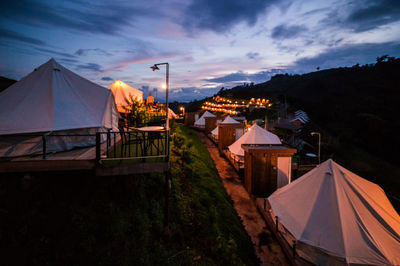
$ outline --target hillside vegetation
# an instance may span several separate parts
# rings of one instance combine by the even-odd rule
[[[0,176],[0,246],[3,265],[254,265],[258,264],[249,236],[245,232],[219,177],[212,160],[206,149],[193,132],[175,125],[172,137],[171,174],[172,179],[170,201],[169,229],[165,229],[164,221],[165,201],[165,177],[161,174],[154,174],[118,177],[96,177],[91,172],[46,174],[34,174],[32,178],[10,175]]]
[[[311,128],[322,131],[322,137],[324,153],[323,158],[332,157],[357,173],[382,185],[394,194],[400,195],[400,167],[399,169],[400,160],[397,153],[400,149],[400,140],[397,136],[400,125],[398,106],[400,102],[400,59],[386,56],[377,58],[376,64],[360,66],[358,64],[349,68],[338,68],[319,71],[301,75],[276,75],[269,81],[261,84],[241,86],[219,92],[220,96],[230,96],[239,98],[260,97],[275,97],[282,100],[286,96],[288,103],[298,109],[302,109],[308,113],[312,120]]]

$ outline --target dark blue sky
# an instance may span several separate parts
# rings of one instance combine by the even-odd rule
[[[0,2],[0,75],[18,80],[52,57],[71,70],[95,82],[107,87],[115,80],[119,79],[137,88],[147,87],[160,89],[164,79],[164,72],[152,72],[149,68],[151,64],[167,61],[171,64],[171,99],[186,100],[199,99],[214,93],[222,86],[229,87],[246,82],[264,82],[277,73],[301,73],[327,68],[374,62],[376,57],[386,54],[400,57],[400,0],[360,0],[346,1],[326,0],[322,1],[300,0],[235,0],[225,1],[219,0],[127,1],[83,0],[55,1],[16,0]]]

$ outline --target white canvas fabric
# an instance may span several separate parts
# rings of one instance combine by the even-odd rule
[[[175,119],[180,117],[178,115],[174,113],[172,109],[168,108],[168,118],[171,119]]]
[[[211,113],[207,111],[196,121],[195,121],[194,125],[198,127],[204,127],[205,125],[205,119],[203,118],[208,117],[214,117],[216,116]]]
[[[218,137],[218,126],[213,130],[212,129],[211,133],[214,137]]]
[[[128,106],[128,102],[131,98],[131,97],[135,100],[141,102],[143,101],[143,92],[130,86],[123,82],[119,80],[117,80],[111,84],[109,88],[112,92],[114,96],[115,102],[117,106],[119,112],[126,112],[125,108],[124,107]]]
[[[51,59],[11,86],[4,91],[0,93],[0,135],[30,134],[34,133],[41,134],[56,134],[72,132],[76,134],[109,130],[118,130],[118,117],[112,92],[83,78],[60,65],[55,60]],[[61,146],[79,146],[88,141],[82,140],[80,141],[73,141]],[[1,137],[2,147],[7,144],[6,137]],[[13,154],[21,155],[20,152],[14,150]],[[20,149],[24,155],[26,150]],[[5,154],[0,151],[0,157]],[[8,148],[7,154],[11,152]]]
[[[314,169],[293,182],[274,192],[268,199],[274,215],[278,216],[279,221],[297,240],[301,256],[315,264],[320,265],[332,262],[338,264],[400,265],[400,217],[396,212],[383,191],[379,186],[362,178],[337,164],[333,160],[329,159]]]
[[[236,120],[229,116],[228,116],[220,123],[223,124],[240,124],[240,122],[236,121]]]
[[[270,144],[271,145],[277,145],[282,144],[278,136],[262,128],[256,124],[254,124],[248,131],[235,142],[231,145],[228,148],[231,153],[234,154],[238,156],[244,156],[244,151],[241,146],[243,144],[266,145]]]

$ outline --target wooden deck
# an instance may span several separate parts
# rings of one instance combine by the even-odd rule
[[[94,171],[99,176],[107,176],[124,175],[139,174],[157,172],[164,172],[169,170],[169,162],[143,162],[120,164],[109,166],[104,165],[96,161],[96,146],[74,149],[69,151],[46,154],[46,158],[44,160],[42,155],[37,155],[9,158],[0,160],[0,173],[17,173],[57,171],[74,171],[85,170]],[[101,149],[102,150],[101,157],[105,157],[105,143],[103,143]],[[117,139],[116,143],[118,144],[121,139]]]

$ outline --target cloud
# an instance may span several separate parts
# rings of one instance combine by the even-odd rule
[[[270,79],[273,75],[282,73],[286,73],[286,71],[279,69],[271,69],[273,70],[266,71],[262,71],[255,73],[252,74],[240,71],[226,75],[216,78],[209,79],[205,79],[205,81],[214,83],[223,84],[225,85],[223,86],[230,86],[242,83],[251,83],[249,82],[259,83],[264,82]]]
[[[245,55],[250,59],[255,59],[259,58],[260,54],[257,52],[250,52]]]
[[[46,43],[40,39],[29,37],[23,34],[17,32],[2,28],[0,28],[0,38],[5,38],[18,41],[36,45],[46,45]]]
[[[135,18],[149,13],[148,9],[136,7],[129,2],[121,2],[115,3],[114,1],[104,2],[93,2],[89,4],[85,1],[61,2],[62,1],[41,2],[33,0],[20,0],[16,1],[9,1],[0,8],[0,16],[5,19],[31,26],[39,26],[45,28],[49,26],[53,26],[57,28],[66,28],[76,31],[93,33],[114,34],[119,33],[124,26],[131,26]]]
[[[193,0],[187,7],[185,11],[182,25],[188,32],[192,32],[196,29],[211,30],[217,32],[224,32],[230,30],[230,28],[239,23],[244,22],[251,26],[253,26],[256,22],[258,17],[265,12],[268,6],[278,1],[273,0],[269,1],[263,0],[251,0],[247,1],[239,0],[232,0],[228,1],[222,0]]]
[[[101,80],[106,81],[111,81],[114,80],[110,77],[102,77]]]
[[[76,59],[66,58],[57,58],[57,61],[61,63],[71,64],[75,64],[79,62],[80,61]]]
[[[320,21],[320,24],[330,27],[336,27],[348,29],[358,33],[376,29],[380,27],[400,20],[400,1],[396,0],[355,0],[346,2],[343,4],[338,4],[332,11],[328,13],[326,17]]]
[[[363,4],[358,5],[359,9],[354,9],[352,13],[348,16],[345,22],[349,23],[353,27],[356,32],[360,32],[369,30],[374,29],[380,26],[388,24],[392,22],[400,20],[400,1],[396,0],[377,0],[373,1],[369,0],[370,1],[363,1]]]
[[[148,62],[153,62],[160,61],[175,57],[179,55],[180,54],[170,53],[161,53],[153,54],[149,52],[142,51],[141,53],[137,53],[135,56],[131,56],[130,58],[118,61],[114,63],[112,67],[109,68],[104,72],[109,73],[115,71],[119,71],[124,69],[130,66],[130,65]]]
[[[171,92],[169,96],[171,102],[172,101],[187,102],[191,101],[195,99],[202,99],[206,97],[209,97],[215,94],[219,91],[219,88],[215,87],[209,88],[187,87],[185,88],[175,88],[171,89]],[[159,100],[161,101],[166,100],[159,95],[158,95],[160,99]]]
[[[271,37],[275,39],[292,39],[297,37],[302,33],[308,30],[307,27],[299,25],[288,26],[288,25],[281,24],[281,25],[274,27],[271,34]]]
[[[83,65],[78,65],[76,68],[79,70],[89,70],[97,72],[104,72],[104,71],[100,65],[95,63],[87,63]]]
[[[59,52],[51,49],[41,48],[35,48],[36,50],[49,54],[53,56],[55,55],[71,58],[75,58],[75,56],[71,54],[62,52]]]
[[[82,49],[78,49],[74,54],[78,56],[85,56],[89,54],[91,52],[93,52],[98,55],[111,56],[112,56],[112,54],[104,50],[99,48],[89,49],[84,49],[80,48]]]
[[[310,71],[314,71],[318,66],[323,69],[341,66],[351,66],[358,63],[361,64],[374,63],[377,57],[387,54],[391,56],[400,57],[400,43],[388,42],[389,43],[371,44],[372,43],[346,45],[341,47],[327,50],[320,54],[313,57],[308,57],[297,60],[293,66],[293,70],[299,71],[303,73]]]

